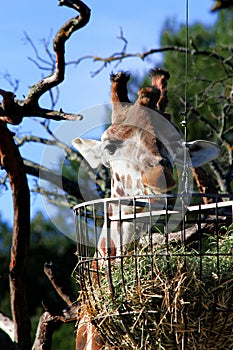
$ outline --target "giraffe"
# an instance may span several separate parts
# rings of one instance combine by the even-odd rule
[[[102,136],[100,141],[77,138],[71,142],[89,163],[91,167],[96,168],[101,164],[110,168],[111,178],[111,197],[117,198],[122,197],[163,193],[173,189],[176,183],[173,173],[174,159],[175,155],[171,152],[183,149],[180,143],[180,136],[175,127],[170,127],[169,132],[165,129],[170,123],[170,117],[165,111],[167,103],[167,82],[169,78],[169,73],[160,69],[150,70],[151,80],[151,85],[140,89],[138,93],[138,98],[134,104],[128,99],[127,85],[130,75],[126,71],[111,75],[112,123]],[[111,236],[110,242],[107,237],[105,222],[98,242],[97,251],[98,257],[117,256],[123,253],[126,246],[134,237],[135,232],[133,224],[129,222],[123,222],[120,229],[118,221],[112,221],[110,226]],[[104,349],[104,345],[94,325],[90,323],[87,315],[82,315],[77,331],[76,350],[97,350]],[[218,156],[219,148],[214,144],[202,141],[195,141],[189,145],[192,153],[191,158],[194,165],[199,166]],[[111,212],[117,211],[118,207],[113,205],[110,209]],[[123,206],[122,210],[130,210],[129,206]]]

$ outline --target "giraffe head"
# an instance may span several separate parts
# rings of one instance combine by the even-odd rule
[[[105,153],[104,164],[110,167],[112,178],[112,195],[118,196],[131,195],[144,195],[156,193],[162,193],[172,189],[175,185],[175,180],[173,174],[173,162],[172,158],[163,142],[159,138],[156,131],[156,113],[148,108],[137,104],[133,105],[128,105],[124,106],[125,110],[123,114],[124,118],[118,122],[113,123],[104,133],[101,139],[104,145]],[[147,98],[147,91],[142,96],[143,99]]]
[[[73,140],[73,144],[94,169],[102,164],[110,168],[112,181],[111,190],[112,196],[117,196],[140,195],[165,192],[171,189],[175,186],[175,182],[173,174],[173,167],[172,160],[165,146],[160,141],[152,131],[143,129],[139,126],[113,123],[102,135],[101,141],[87,140],[79,138]]]

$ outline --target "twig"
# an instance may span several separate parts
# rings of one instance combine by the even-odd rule
[[[89,59],[93,60],[95,62],[103,62],[103,64],[96,72],[92,72],[92,76],[96,75],[107,66],[107,65],[117,61],[121,61],[128,58],[138,58],[144,61],[148,56],[160,53],[171,51],[183,53],[185,54],[186,52],[190,55],[195,56],[205,56],[221,62],[225,66],[227,66],[233,69],[233,64],[231,59],[232,57],[226,59],[225,57],[220,55],[216,52],[208,50],[198,50],[197,48],[191,49],[187,49],[186,47],[174,46],[166,46],[158,48],[152,49],[141,53],[139,52],[133,53],[127,53],[126,50],[121,52],[112,54],[108,57],[104,57],[93,55],[94,56],[88,55],[73,61],[67,62],[70,66],[71,64],[78,65],[81,61]]]
[[[73,293],[70,288],[68,282],[64,280],[64,277],[62,277],[56,266],[51,262],[44,264],[44,272],[47,276],[58,294],[64,300],[68,306],[71,306],[75,301],[76,303],[77,298]]]

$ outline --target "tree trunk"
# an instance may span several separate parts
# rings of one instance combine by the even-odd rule
[[[16,349],[21,350],[28,350],[31,348],[30,329],[30,320],[28,312],[26,292],[26,271],[30,237],[30,194],[27,179],[24,168],[23,161],[16,145],[13,140],[13,135],[8,129],[5,123],[0,122],[0,159],[1,165],[7,172],[12,192],[14,211],[14,223],[9,271],[11,302],[12,315],[14,324],[14,340],[16,345]]]

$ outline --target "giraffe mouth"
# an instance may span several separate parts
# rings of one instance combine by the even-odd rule
[[[164,192],[157,190],[159,189],[153,189],[149,187],[145,186],[147,187],[144,187],[144,195],[151,196],[153,197],[149,199],[149,200],[151,204],[161,204],[162,208],[163,207],[163,203],[160,203],[161,199],[155,196],[158,195],[162,195],[163,193]]]
[[[144,194],[147,195],[152,195],[161,194],[164,192],[157,190],[159,189],[152,189],[151,187],[145,186],[144,189]]]

